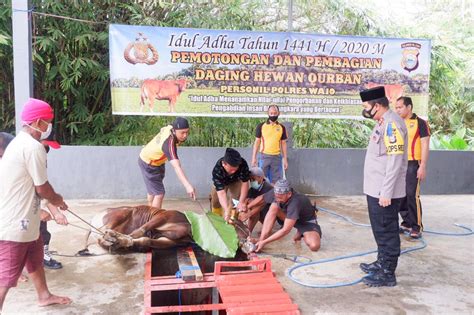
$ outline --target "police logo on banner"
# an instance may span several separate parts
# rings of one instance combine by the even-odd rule
[[[158,61],[159,55],[156,49],[152,44],[148,42],[148,39],[143,33],[139,32],[134,42],[130,42],[127,46],[124,51],[124,59],[128,62],[135,65],[135,64],[142,63],[149,65],[153,65]]]
[[[418,50],[422,47],[419,43],[408,42],[406,43],[401,44],[401,48],[403,49],[402,54],[402,58],[401,65],[403,69],[409,72],[413,71],[417,69],[419,65],[419,59],[418,59],[420,51]]]

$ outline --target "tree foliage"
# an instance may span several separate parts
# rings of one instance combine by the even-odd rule
[[[288,0],[215,0],[211,1],[137,0],[133,1],[101,0],[97,1],[31,0],[35,11],[32,15],[33,32],[34,92],[35,97],[45,98],[54,106],[56,115],[55,126],[61,141],[68,144],[121,145],[138,145],[146,143],[161,127],[173,119],[169,117],[112,116],[111,111],[108,45],[108,23],[139,25],[270,31],[286,31],[288,27]],[[460,129],[464,128],[466,132],[458,133],[472,146],[474,141],[473,124],[474,101],[473,97],[474,53],[472,3],[448,0],[424,2],[420,8],[425,11],[409,24],[396,17],[389,19],[372,6],[381,2],[356,0],[301,0],[293,2],[294,31],[330,34],[433,38],[432,61],[430,84],[430,123],[435,135],[446,141]],[[292,119],[295,145],[303,147],[365,147],[372,122],[366,121]],[[186,145],[201,146],[248,146],[253,142],[255,125],[261,120],[246,118],[225,119],[193,117],[190,121],[194,129]],[[12,56],[11,23],[11,0],[0,5],[0,55],[2,59],[0,77],[0,130],[14,131],[13,63]],[[42,15],[40,12],[90,21],[84,22]],[[452,7],[447,13],[445,7]]]

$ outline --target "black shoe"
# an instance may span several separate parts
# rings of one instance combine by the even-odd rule
[[[411,228],[408,227],[402,224],[401,224],[399,228],[399,232],[400,234],[404,234],[407,233],[407,234],[411,232]]]
[[[420,239],[422,237],[422,233],[419,231],[414,230],[412,229],[409,235],[412,239]]]
[[[396,278],[394,272],[388,271],[382,269],[375,273],[372,273],[362,279],[362,282],[367,285],[371,287],[377,287],[386,286],[391,287],[396,286]]]
[[[378,260],[371,263],[362,263],[359,265],[361,270],[366,273],[373,273],[378,271],[382,268],[380,263],[379,260]]]
[[[62,264],[59,262],[53,259],[49,259],[51,260],[44,260],[44,267],[48,269],[59,269],[63,268]]]

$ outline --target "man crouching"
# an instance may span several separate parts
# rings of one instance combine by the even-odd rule
[[[269,210],[265,217],[260,238],[256,245],[257,247],[256,252],[261,251],[265,245],[281,238],[288,234],[294,226],[298,230],[293,241],[299,241],[302,237],[305,242],[312,251],[318,251],[320,247],[320,242],[322,234],[321,229],[316,219],[315,209],[308,197],[300,194],[293,190],[287,180],[281,179],[276,182],[274,188],[273,200]],[[274,234],[270,235],[273,226],[278,217],[283,223],[283,227]],[[268,193],[263,197],[266,199],[271,198]]]

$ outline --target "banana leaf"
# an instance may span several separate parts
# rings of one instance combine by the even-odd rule
[[[191,225],[192,231],[192,236],[195,242],[204,250],[214,255],[224,258],[234,258],[238,247],[238,238],[235,229],[232,225],[226,223],[222,217],[211,212],[201,215],[190,211],[186,211],[185,214]]]

